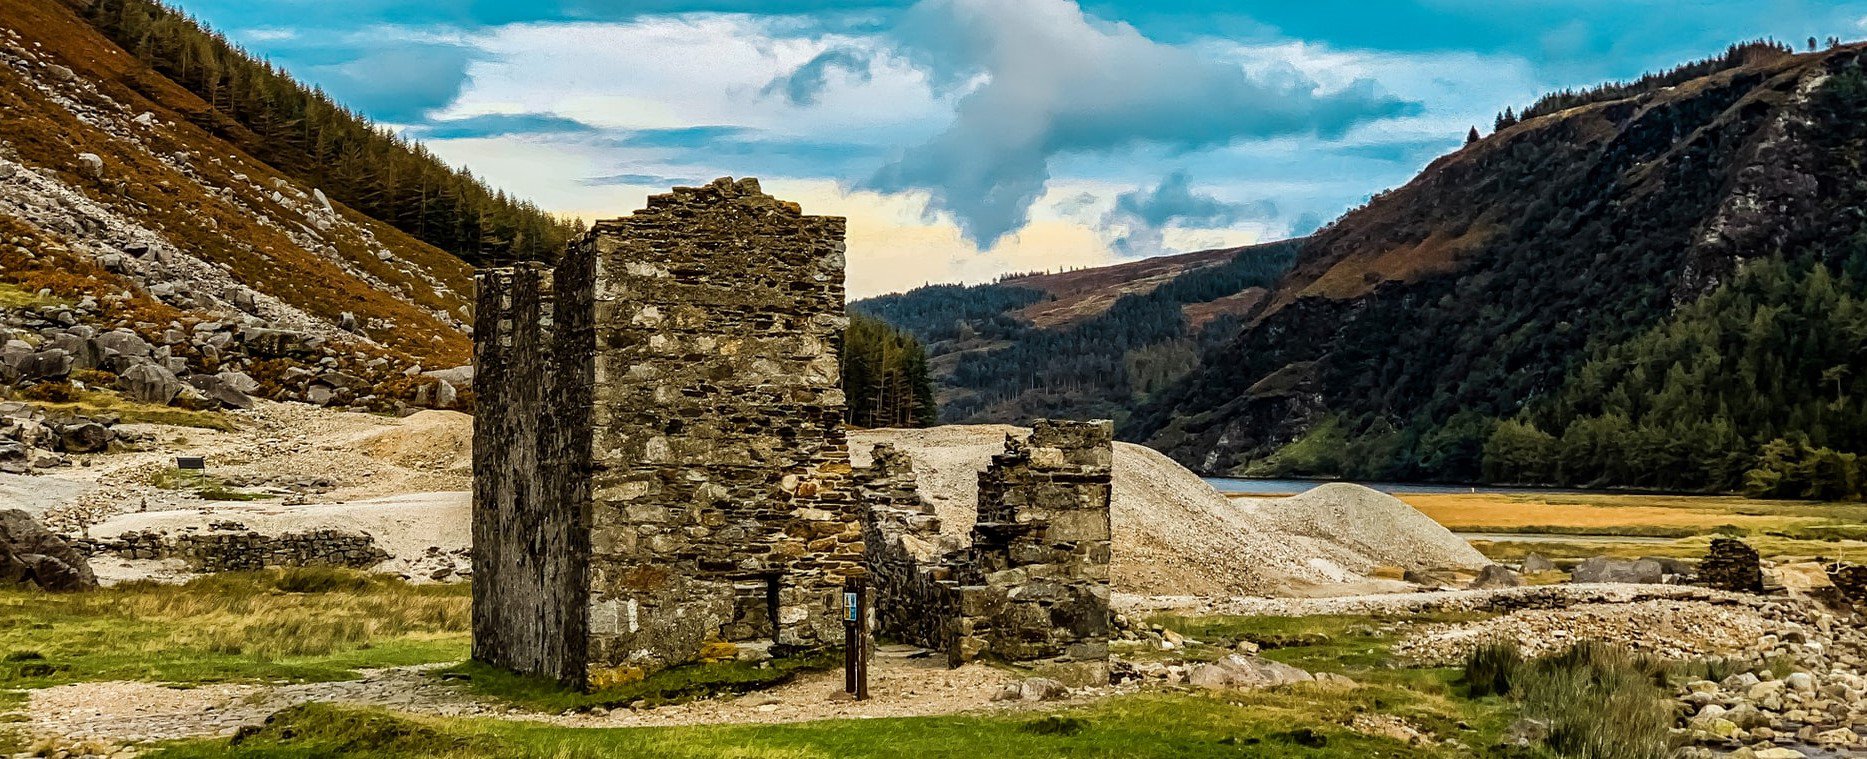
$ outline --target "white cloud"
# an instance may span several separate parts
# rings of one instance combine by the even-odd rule
[[[536,113],[571,117],[596,126],[625,129],[661,129],[703,126],[735,126],[795,137],[837,135],[842,139],[879,139],[903,130],[910,133],[944,121],[951,107],[933,94],[923,74],[880,48],[874,39],[834,34],[811,34],[792,19],[745,15],[703,14],[674,16],[647,16],[625,23],[544,23],[501,26],[469,41],[482,57],[468,68],[469,81],[454,103],[433,115],[442,120],[487,114]],[[799,104],[765,91],[774,79],[834,47],[861,48],[876,54],[867,79],[837,78],[813,104]]]

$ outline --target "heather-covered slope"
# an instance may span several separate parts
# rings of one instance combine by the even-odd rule
[[[1148,442],[1200,471],[1459,479],[1483,477],[1504,420],[1540,428],[1517,452],[1548,464],[1542,473],[1494,472],[1499,478],[1617,485],[1669,469],[1716,466],[1741,473],[1756,461],[1758,447],[1785,433],[1810,435],[1815,445],[1864,450],[1867,360],[1852,320],[1801,322],[1820,334],[1800,335],[1793,324],[1764,324],[1762,339],[1713,338],[1632,359],[1622,344],[1667,342],[1643,336],[1709,294],[1749,281],[1759,265],[1784,268],[1775,281],[1801,281],[1815,268],[1841,291],[1858,295],[1867,265],[1867,176],[1862,170],[1867,91],[1860,45],[1803,55],[1761,46],[1736,50],[1698,79],[1669,78],[1564,100],[1574,106],[1523,121],[1433,163],[1414,181],[1343,217],[1303,244],[1294,267],[1232,342],[1204,356],[1200,368],[1134,417],[1122,434]],[[1804,412],[1785,424],[1759,425],[1781,399],[1806,395],[1778,390],[1826,376],[1831,408]],[[1669,383],[1674,395],[1719,393],[1731,403],[1697,406],[1693,419],[1665,399]],[[1783,311],[1796,288],[1763,287],[1764,321]],[[1645,466],[1613,472],[1581,463],[1639,455]],[[1751,391],[1722,386],[1750,365]],[[1697,487],[1731,487],[1728,474],[1694,480]],[[1769,357],[1719,354],[1742,343]],[[1607,394],[1591,398],[1568,388],[1585,386]]]
[[[400,400],[451,401],[451,391],[434,396],[435,381],[406,370],[464,365],[469,358],[471,267],[456,257],[329,197],[320,188],[264,162],[196,125],[218,110],[121,49],[61,0],[12,0],[0,4],[0,241],[0,327],[12,327],[3,381],[59,382],[75,370],[89,386],[109,385],[142,357],[160,366],[150,396],[173,393],[172,377],[239,371],[258,382],[246,391],[264,396],[377,406]],[[83,329],[133,331],[142,341],[99,349]],[[64,397],[55,387],[40,394]]]

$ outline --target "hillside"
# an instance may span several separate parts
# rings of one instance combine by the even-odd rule
[[[1500,131],[1434,162],[1411,182],[1346,215],[1302,244],[1293,268],[1229,342],[1203,356],[1198,370],[1155,398],[1122,431],[1202,471],[1724,489],[1739,487],[1777,439],[1782,468],[1808,470],[1824,459],[1858,483],[1854,452],[1867,450],[1867,327],[1858,304],[1867,292],[1867,173],[1867,83],[1861,44],[1798,56],[1774,45],[1752,45],[1661,76],[1545,99],[1521,122],[1500,119]]]
[[[851,303],[852,310],[907,329],[924,343],[938,391],[941,420],[948,423],[1021,423],[1037,417],[1122,419],[1146,397],[1191,370],[1202,348],[1222,342],[1288,266],[1296,243],[1284,242],[1240,248],[1211,250],[1058,273],[1022,275],[981,286],[936,285]]]
[[[206,404],[252,395],[385,409],[404,403],[453,404],[454,390],[417,371],[464,365],[470,355],[472,268],[459,258],[348,205],[299,172],[261,160],[245,148],[266,146],[263,138],[232,140],[238,121],[119,46],[62,0],[12,0],[0,5],[0,241],[0,341],[6,344],[0,384],[14,384],[36,400],[68,400],[89,388],[114,387],[144,402]],[[192,24],[170,19],[170,32]],[[436,171],[453,171],[428,158]]]

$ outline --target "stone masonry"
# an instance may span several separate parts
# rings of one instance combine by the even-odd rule
[[[649,207],[623,219],[600,222],[551,270],[529,265],[483,272],[476,335],[475,658],[512,669],[582,684],[620,681],[691,659],[709,640],[761,641],[807,648],[841,642],[841,585],[864,561],[861,503],[851,496],[838,357],[844,317],[842,218],[804,216],[796,205],[762,194],[755,180],[723,180],[650,198]]]
[[[1716,589],[1734,592],[1759,594],[1764,592],[1764,582],[1759,554],[1754,548],[1739,540],[1727,538],[1716,538],[1710,542],[1708,554],[1698,565],[1698,583]]]
[[[940,550],[938,521],[914,491],[911,465],[900,452],[878,445],[873,466],[858,475],[870,504],[868,559],[880,634],[944,650],[954,666],[983,657],[1020,665],[1072,685],[1100,685],[1108,683],[1108,640],[1111,626],[1109,572],[1111,555],[1109,506],[1113,449],[1111,423],[1038,421],[1028,439],[1008,437],[1005,449],[980,476],[977,519],[967,548]]]

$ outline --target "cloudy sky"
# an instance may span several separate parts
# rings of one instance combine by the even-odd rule
[[[1506,106],[1521,107],[1545,91],[1625,77],[1716,53],[1732,42],[1753,38],[1867,37],[1867,3],[1802,0],[1258,0],[813,0],[179,0],[182,8],[367,115],[428,143],[439,155],[551,210],[593,219],[626,214],[653,192],[726,175],[760,177],[767,191],[802,203],[807,212],[850,217],[851,295],[863,296],[935,282],[987,280],[1001,273],[1086,265],[1304,234],[1379,191],[1400,184]]]

